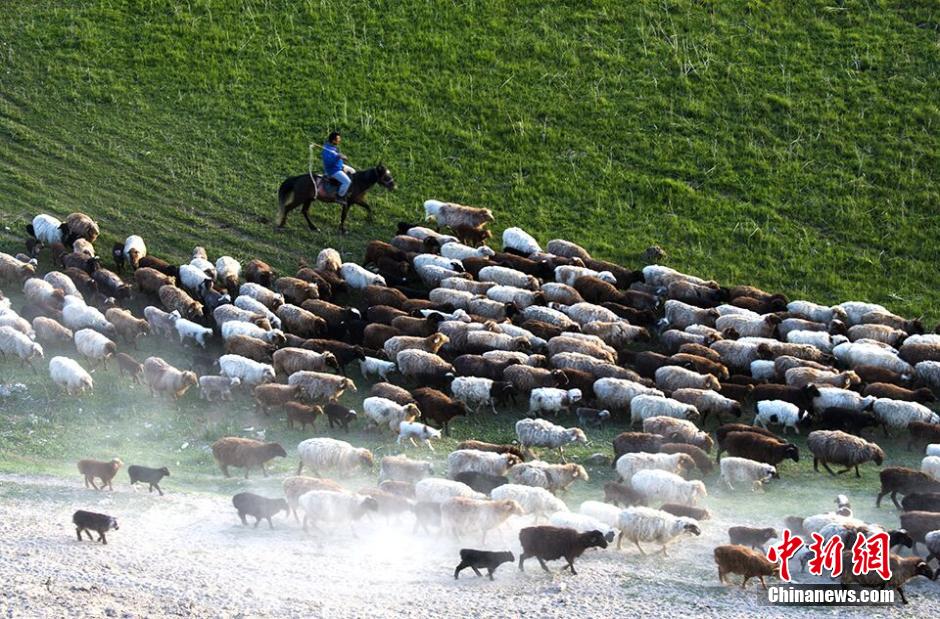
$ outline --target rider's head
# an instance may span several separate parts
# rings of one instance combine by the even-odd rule
[[[341,136],[339,132],[334,131],[329,134],[328,138],[328,142],[332,144],[339,144],[341,140]]]

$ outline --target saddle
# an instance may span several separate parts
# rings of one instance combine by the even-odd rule
[[[331,200],[335,199],[340,183],[331,177],[328,177],[324,175],[316,175],[317,189],[317,197],[321,200]]]

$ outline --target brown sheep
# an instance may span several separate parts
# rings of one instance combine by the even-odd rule
[[[288,332],[303,338],[315,338],[326,332],[326,321],[314,314],[296,305],[286,303],[278,307],[276,313],[282,322],[284,331]]]
[[[310,350],[321,353],[329,352],[333,354],[338,364],[340,372],[345,376],[346,374],[345,370],[346,366],[354,361],[365,359],[365,354],[361,346],[352,345],[341,341],[326,339],[307,339],[300,347]]]
[[[308,424],[314,427],[317,417],[323,415],[323,411],[322,407],[316,405],[310,406],[294,401],[283,403],[283,407],[287,412],[287,419],[288,427],[293,429],[295,423],[299,423],[303,432]]]
[[[415,399],[410,392],[405,389],[386,382],[379,382],[372,386],[369,393],[369,397],[381,397],[392,401],[402,406],[416,403]]]
[[[79,472],[84,476],[85,488],[91,487],[97,490],[102,490],[106,484],[108,488],[113,491],[112,480],[124,463],[118,458],[114,458],[107,462],[90,459],[84,459],[79,461],[77,465]],[[101,486],[97,487],[94,480],[97,476],[101,481]]]
[[[902,509],[897,499],[898,494],[905,495],[917,493],[940,492],[940,481],[934,479],[925,473],[908,468],[892,466],[884,468],[879,474],[881,487],[876,499],[876,507],[880,508],[880,504],[883,497],[889,494],[896,507]]]
[[[521,461],[526,461],[526,456],[518,445],[496,444],[475,440],[467,440],[457,444],[454,450],[472,450],[483,451],[502,454],[512,454]]]
[[[404,262],[408,260],[406,252],[401,250],[390,244],[382,241],[374,240],[368,243],[366,247],[363,263],[364,266],[373,265],[377,265],[380,259],[387,258],[399,262]]]
[[[118,352],[114,356],[118,366],[119,374],[122,376],[126,375],[131,377],[135,383],[140,384],[143,373],[143,365],[137,361],[130,355],[122,352]]]
[[[409,316],[409,314],[398,308],[385,305],[370,306],[366,311],[366,320],[370,323],[379,323],[390,326],[394,319],[401,316]]]
[[[260,260],[254,259],[247,263],[244,271],[245,281],[258,284],[268,288],[272,287],[275,277],[273,269],[267,264]]]
[[[147,358],[143,364],[143,374],[144,380],[150,390],[152,396],[162,393],[170,394],[174,399],[178,399],[191,387],[197,384],[198,380],[194,372],[188,371],[181,371],[170,365],[161,358],[152,356]]]
[[[700,448],[694,445],[683,443],[663,443],[660,448],[660,453],[672,454],[679,453],[683,453],[689,455],[693,460],[697,468],[704,474],[708,474],[714,469],[714,465],[706,452]]]
[[[488,239],[492,238],[492,232],[485,228],[486,223],[478,226],[474,226],[466,224],[459,224],[450,228],[461,242],[472,247],[476,247],[480,245],[484,245]]]
[[[910,451],[915,444],[923,446],[932,443],[940,443],[940,425],[923,422],[910,422],[907,427],[910,435],[907,447]]]
[[[161,303],[169,313],[177,309],[184,318],[198,322],[203,316],[203,305],[196,301],[181,289],[174,286],[165,285],[159,289],[158,293]]]
[[[273,356],[277,350],[277,346],[254,337],[243,335],[234,335],[224,341],[224,349],[227,354],[234,354],[242,356],[258,362],[270,364]]]
[[[713,361],[708,358],[692,354],[684,353],[678,353],[671,356],[670,359],[677,362],[677,365],[682,365],[703,374],[710,374],[716,377],[720,380],[726,380],[731,376],[728,368],[721,363]]]
[[[139,338],[149,334],[151,330],[149,324],[146,320],[135,318],[130,311],[119,308],[110,308],[105,311],[105,316],[108,321],[114,325],[117,334],[127,343],[133,343],[136,350]]]
[[[780,568],[779,564],[770,561],[761,553],[741,545],[723,545],[714,549],[714,556],[718,569],[719,581],[723,584],[727,583],[725,577],[729,574],[739,574],[743,576],[742,589],[746,588],[747,581],[755,577],[759,578],[763,588],[768,589],[763,577],[779,577]]]
[[[622,432],[612,440],[615,455],[611,466],[614,466],[617,460],[623,455],[627,453],[637,453],[641,452],[650,453],[656,453],[660,451],[662,447],[666,442],[663,436],[655,434],[640,432]]]
[[[331,479],[302,476],[292,476],[284,479],[282,484],[284,493],[290,508],[290,512],[294,515],[296,522],[300,522],[297,512],[299,497],[309,491],[318,490],[340,492],[345,492],[342,486]]]
[[[634,490],[629,484],[625,484],[612,481],[604,483],[604,502],[623,507],[629,507],[635,505],[645,505],[645,501],[643,497]]]
[[[265,414],[269,414],[269,409],[273,407],[286,405],[287,403],[297,399],[303,393],[299,385],[287,385],[276,383],[267,383],[256,386],[253,391],[253,395],[256,405],[256,410]]]
[[[273,442],[266,443],[251,439],[236,437],[224,437],[216,441],[211,447],[214,458],[219,465],[225,477],[230,477],[228,467],[244,468],[246,480],[251,469],[256,467],[260,467],[264,476],[268,477],[264,464],[276,457],[286,457],[286,452],[280,444]]]
[[[319,299],[318,287],[314,284],[295,277],[279,277],[274,284],[274,288],[285,297],[285,302],[299,306],[305,301],[309,299]]]
[[[937,400],[930,389],[926,388],[920,388],[912,390],[890,383],[882,383],[876,382],[866,386],[862,393],[863,396],[873,396],[877,398],[886,398],[890,399],[917,402],[923,404],[928,404]]]
[[[68,215],[65,221],[70,237],[75,238],[83,238],[93,244],[101,233],[98,224],[88,216],[80,212],[76,212]]]
[[[437,313],[433,313],[427,317],[421,317],[401,316],[393,319],[391,325],[394,328],[399,330],[402,335],[407,335],[421,337],[426,337],[431,335],[437,331],[438,325],[445,319],[442,315]]]
[[[176,282],[175,277],[163,273],[153,268],[147,267],[143,267],[137,269],[134,273],[134,278],[141,293],[157,295],[160,289],[164,285],[174,286]]]
[[[383,305],[401,309],[408,298],[406,295],[397,289],[381,286],[370,285],[363,289],[362,293],[364,305],[368,307],[379,305]]]
[[[330,352],[319,353],[302,348],[292,347],[285,347],[273,353],[273,367],[278,374],[290,375],[298,371],[325,371],[329,368],[339,370],[339,363],[334,354]]]
[[[674,516],[681,517],[691,518],[695,520],[707,520],[711,518],[711,514],[707,509],[698,507],[672,503],[664,503],[659,509]]]
[[[373,350],[381,350],[385,342],[392,338],[403,334],[400,330],[390,325],[379,323],[371,323],[365,327],[363,335],[363,345],[367,348]]]
[[[56,321],[50,318],[40,316],[33,319],[32,326],[36,336],[36,340],[42,344],[47,345],[57,345],[71,343],[73,338],[73,332]]]
[[[425,422],[432,422],[442,428],[445,436],[450,436],[449,429],[449,424],[454,417],[467,415],[467,408],[462,401],[453,399],[440,391],[429,387],[423,387],[415,390],[412,394]]]
[[[891,553],[889,559],[891,578],[887,580],[882,579],[878,573],[873,571],[859,575],[853,574],[852,561],[852,551],[845,551],[843,555],[843,562],[845,566],[839,580],[843,585],[850,584],[859,584],[863,586],[884,588],[888,587],[895,588],[898,592],[904,605],[908,603],[903,591],[902,587],[907,581],[916,576],[923,576],[928,579],[934,579],[933,571],[926,562],[918,556],[904,557]]]
[[[142,268],[151,268],[163,274],[174,278],[178,277],[179,271],[179,267],[171,264],[161,259],[151,255],[147,255],[140,259],[138,263],[138,271]]]

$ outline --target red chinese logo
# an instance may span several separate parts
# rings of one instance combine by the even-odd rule
[[[780,562],[780,578],[787,583],[791,580],[788,564],[788,560],[796,554],[796,553],[804,544],[803,540],[798,536],[793,536],[789,529],[784,529],[781,543],[770,547],[767,552],[767,558],[772,562]]]
[[[891,579],[891,572],[889,554],[890,543],[888,534],[884,531],[870,535],[867,539],[864,535],[858,535],[852,549],[853,575],[866,574],[875,571],[885,580]]]
[[[851,552],[852,569],[854,576],[875,572],[886,580],[891,578],[889,553],[890,543],[888,533],[880,532],[868,536],[857,534]],[[838,577],[843,572],[843,553],[845,545],[841,537],[835,536],[827,540],[818,533],[812,533],[813,542],[807,546],[812,556],[808,563],[810,573],[817,576],[822,575],[824,570],[830,573],[834,577]],[[792,535],[791,530],[785,529],[780,543],[769,547],[766,556],[771,561],[780,564],[780,578],[786,582],[791,582],[791,577],[788,565],[789,559],[795,556],[804,544],[802,537]]]
[[[818,533],[812,533],[813,543],[808,546],[813,556],[808,563],[810,573],[817,576],[822,575],[824,569],[830,572],[833,577],[838,577],[843,572],[842,553],[844,549],[844,543],[840,537],[834,536],[827,541]]]

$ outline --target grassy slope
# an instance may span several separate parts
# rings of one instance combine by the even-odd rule
[[[851,297],[882,301],[901,312],[937,316],[938,275],[928,219],[938,208],[937,8],[931,3],[781,3],[601,2],[544,8],[535,3],[339,3],[335,2],[135,3],[18,2],[0,18],[0,219],[14,231],[0,233],[0,250],[18,248],[21,224],[35,212],[87,211],[104,223],[103,247],[131,232],[144,233],[153,254],[180,259],[198,242],[212,253],[263,257],[285,269],[329,243],[356,257],[365,239],[389,236],[394,220],[419,216],[421,200],[433,196],[494,208],[500,226],[523,225],[543,241],[560,235],[580,242],[602,256],[638,266],[637,255],[654,241],[668,248],[674,266],[727,281],[752,283],[827,302]],[[75,402],[54,395],[44,377],[17,370],[4,375],[30,384],[30,400],[0,401],[4,423],[0,468],[70,473],[75,458],[91,455],[178,462],[192,473],[217,479],[204,446],[220,434],[261,427],[290,446],[307,434],[253,416],[247,403],[204,409],[192,394],[177,411],[144,397],[135,401],[113,376],[99,372],[96,396]],[[309,235],[294,217],[289,234],[273,232],[274,190],[283,177],[306,168],[306,145],[333,127],[343,128],[352,160],[361,166],[384,158],[400,182],[397,194],[373,196],[381,214],[373,227],[355,216],[352,236]],[[505,438],[508,425],[483,419],[457,424],[458,437]],[[827,497],[834,486],[802,462],[790,488],[805,482]],[[176,359],[178,352],[150,343],[146,350]],[[597,450],[617,430],[591,434]],[[359,432],[356,442],[388,443]],[[915,458],[898,452],[892,460],[912,464]]]

